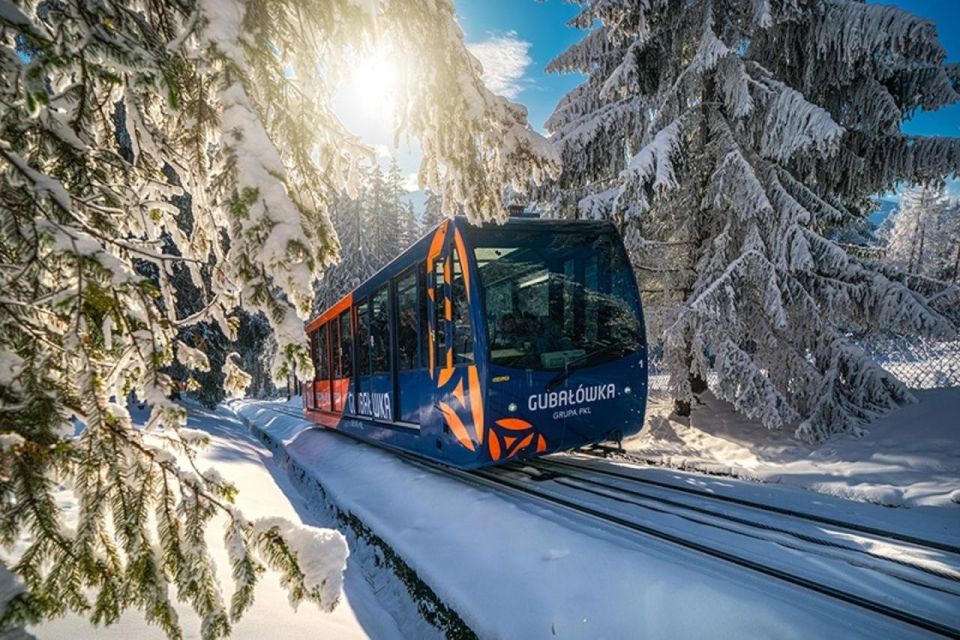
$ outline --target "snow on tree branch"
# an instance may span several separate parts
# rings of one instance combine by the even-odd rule
[[[0,543],[7,545],[29,530],[35,540],[13,568],[27,589],[12,600],[0,625],[77,611],[105,625],[133,606],[173,638],[181,632],[170,598],[188,602],[202,620],[203,637],[222,637],[247,607],[263,563],[279,570],[294,596],[328,607],[335,603],[345,551],[332,534],[313,535],[276,523],[265,529],[245,521],[233,504],[235,490],[215,475],[195,469],[193,451],[201,442],[185,428],[186,412],[170,398],[191,372],[223,376],[230,393],[240,395],[252,379],[225,343],[236,339],[245,319],[260,313],[278,337],[273,375],[312,374],[303,325],[314,298],[313,281],[338,260],[340,246],[328,212],[331,201],[355,189],[359,165],[373,154],[334,115],[331,101],[353,58],[377,46],[404,48],[415,62],[400,106],[399,133],[417,136],[425,152],[420,181],[442,195],[448,213],[461,209],[475,220],[502,217],[504,188],[522,189],[557,172],[554,150],[527,125],[525,109],[485,90],[477,63],[467,51],[450,2],[238,0],[23,2],[0,1],[0,92],[5,96],[0,107],[0,348],[5,366],[0,377],[0,476]],[[225,515],[232,542],[236,599],[227,607],[210,563],[203,530],[215,515]],[[77,495],[81,520],[76,531],[63,530],[52,491],[62,481]],[[135,427],[125,408],[131,393],[151,407],[144,428]],[[305,552],[312,543],[323,543],[327,562]]]
[[[856,255],[830,239],[834,230],[860,223],[871,210],[870,197],[899,183],[933,182],[960,171],[960,138],[920,138],[901,133],[902,122],[917,109],[934,109],[960,100],[955,67],[947,64],[933,24],[896,8],[845,0],[805,3],[754,0],[685,2],[584,0],[574,24],[590,33],[548,65],[551,71],[584,73],[588,78],[564,97],[547,123],[564,166],[561,177],[537,192],[555,216],[609,217],[620,223],[646,297],[651,341],[660,343],[679,411],[688,412],[711,367],[720,375],[714,391],[743,413],[772,428],[792,426],[800,437],[820,441],[836,433],[857,432],[863,423],[911,397],[904,387],[852,343],[850,334],[880,329],[932,338],[956,336],[958,319],[943,302],[956,294]]]

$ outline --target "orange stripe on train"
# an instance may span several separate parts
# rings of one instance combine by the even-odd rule
[[[439,406],[449,427],[460,443],[465,447],[471,451],[475,451],[475,446],[468,433],[466,428],[454,410],[448,405],[441,401]]]
[[[491,459],[495,461],[499,460],[501,456],[501,450],[498,436],[493,432],[491,431],[488,438],[488,449]]]
[[[534,436],[535,435],[531,433],[523,438],[509,453],[507,457],[511,457],[515,455],[520,451],[526,447],[532,442]]]
[[[452,377],[455,371],[452,366],[448,366],[440,369],[437,387],[440,388],[446,385]]]
[[[449,223],[449,219],[444,221],[443,221],[435,233],[431,242],[426,260],[427,273],[431,272],[432,268],[432,263],[435,258],[441,254],[445,237]]]
[[[484,435],[484,410],[479,378],[476,365],[470,365],[468,368],[468,392],[470,396],[470,406],[473,417],[474,427],[478,442],[482,443]]]
[[[466,407],[466,403],[465,398],[463,384],[463,379],[461,378],[458,382],[453,392],[453,394],[458,400],[462,406]]]
[[[532,428],[532,424],[523,420],[515,418],[505,418],[496,421],[496,424],[506,429],[514,431],[523,431]]]
[[[470,272],[467,266],[467,256],[464,242],[460,230],[455,228],[455,239],[459,255],[461,267],[461,271],[463,275],[467,300],[468,305],[470,302]]]

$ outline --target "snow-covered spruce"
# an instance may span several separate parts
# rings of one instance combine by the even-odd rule
[[[869,196],[891,189],[899,181],[937,180],[960,169],[960,139],[907,137],[900,125],[915,109],[933,109],[959,100],[957,66],[947,64],[933,24],[893,7],[843,0],[696,0],[679,4],[668,0],[584,0],[574,24],[591,32],[550,64],[554,72],[580,71],[589,78],[562,98],[547,125],[563,161],[563,175],[542,196],[555,215],[613,219],[621,225],[648,303],[650,334],[662,341],[664,362],[679,409],[688,408],[711,366],[720,374],[716,393],[771,429],[794,424],[800,437],[818,441],[838,432],[857,432],[860,424],[911,398],[904,385],[880,368],[846,336],[850,330],[880,329],[933,338],[953,337],[958,327],[943,312],[957,304],[957,294],[941,283],[923,282],[851,254],[827,237],[830,229],[859,223],[869,211]]]
[[[908,190],[903,194],[900,207],[889,216],[881,230],[886,237],[886,260],[893,265],[906,271],[927,277],[956,283],[960,282],[960,200],[948,198],[942,186],[922,185],[916,188]]]
[[[369,277],[423,234],[410,201],[404,198],[403,178],[395,157],[391,157],[386,174],[376,160],[371,167],[364,167],[354,195],[342,195],[333,202],[330,208],[331,218],[341,244],[341,261],[324,272],[316,287],[315,313],[321,311],[334,303]]]
[[[295,597],[332,604],[319,576],[304,574],[296,564],[298,535],[281,526],[268,546],[231,504],[234,489],[215,475],[195,470],[184,409],[169,399],[175,384],[164,371],[178,357],[182,367],[222,369],[235,393],[248,382],[235,357],[204,358],[202,337],[178,344],[187,328],[214,321],[230,341],[236,336],[236,307],[264,314],[278,337],[273,374],[312,373],[302,325],[313,300],[312,279],[337,259],[338,246],[325,204],[352,184],[358,162],[372,153],[341,126],[330,102],[353,57],[378,44],[403,51],[410,59],[401,130],[418,138],[425,157],[419,181],[476,219],[502,216],[501,190],[553,172],[553,151],[526,124],[524,109],[485,90],[476,60],[465,49],[451,2],[202,0],[147,2],[140,0],[80,0],[64,3],[0,0],[0,92],[0,362],[0,413],[0,433],[5,433],[0,463],[0,544],[31,534],[33,542],[12,568],[27,588],[7,605],[0,626],[76,611],[106,625],[132,606],[174,638],[181,632],[170,598],[187,601],[202,620],[203,637],[223,636],[248,606],[262,563],[278,567]],[[227,514],[233,543],[235,598],[225,603],[206,548],[205,527],[215,513]],[[59,483],[72,488],[80,508],[77,530],[63,528],[52,491]],[[124,406],[131,391],[152,410],[142,430],[134,427]],[[191,312],[183,312],[175,277],[190,281]],[[147,432],[183,457],[144,444]]]
[[[425,232],[437,226],[443,220],[443,206],[442,197],[433,191],[427,191],[422,220],[421,231]]]

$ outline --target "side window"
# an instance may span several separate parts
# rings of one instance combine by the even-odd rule
[[[453,356],[455,365],[474,362],[474,347],[473,334],[467,297],[465,276],[463,272],[465,266],[461,262],[458,249],[453,251],[453,259],[451,289],[452,321],[453,329]]]
[[[311,358],[315,371],[315,379],[320,379],[320,367],[319,346],[319,342],[318,338],[319,334],[319,330],[315,330],[310,335],[310,346]]]
[[[365,301],[357,306],[358,324],[357,356],[358,360],[358,375],[363,376],[370,375],[371,371],[370,364],[370,327],[369,304]]]
[[[338,325],[335,319],[329,323],[331,334],[331,349],[332,371],[332,379],[338,379],[342,377],[341,361],[340,360],[339,329]]]
[[[316,380],[329,380],[329,353],[327,336],[328,330],[328,325],[324,324],[316,333],[319,349],[319,364],[316,375]]]
[[[339,317],[340,349],[341,377],[348,378],[352,376],[353,367],[352,336],[352,330],[350,320],[350,309],[342,313]]]
[[[574,334],[575,312],[575,298],[577,293],[576,280],[576,266],[574,257],[563,261],[562,304],[564,334]]]
[[[411,272],[397,280],[398,336],[398,370],[409,370],[418,368],[418,296],[416,272]]]
[[[371,322],[370,326],[372,363],[373,373],[382,373],[390,371],[390,358],[389,293],[388,286],[383,286],[373,296],[371,300]]]
[[[597,257],[593,255],[585,260],[584,275],[584,286],[590,293],[586,294],[584,307],[585,325],[585,334],[588,340],[597,342],[598,334],[599,307],[596,293],[599,289],[599,277]]]
[[[429,341],[431,338],[428,331],[427,300],[427,284],[426,271],[424,265],[420,263],[417,270],[418,292],[417,300],[419,325],[420,361],[422,367],[429,367]]]
[[[441,258],[434,262],[433,275],[433,283],[435,315],[435,346],[434,350],[435,356],[435,364],[439,369],[448,366],[446,359],[447,354],[446,345],[446,321],[448,317],[447,300],[444,294],[444,262]]]

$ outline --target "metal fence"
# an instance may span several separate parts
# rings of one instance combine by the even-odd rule
[[[884,369],[890,372],[911,389],[923,389],[960,387],[960,340],[945,342],[933,342],[888,335],[877,335],[865,340],[860,343]],[[659,366],[659,359],[651,355],[649,377],[649,386],[650,390],[666,391],[668,387],[668,376]],[[716,372],[710,371],[707,377],[708,386],[714,387],[718,380]]]
[[[960,387],[960,340],[947,342],[930,342],[893,336],[876,336],[866,341],[863,345],[883,367],[911,388],[920,389]]]

